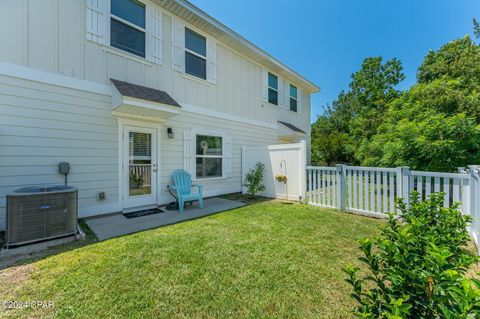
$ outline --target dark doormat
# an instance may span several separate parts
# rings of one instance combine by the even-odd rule
[[[165,211],[161,209],[157,208],[151,208],[153,209],[149,209],[133,212],[123,214],[125,218],[126,217],[128,219],[145,216],[161,213],[164,213]]]

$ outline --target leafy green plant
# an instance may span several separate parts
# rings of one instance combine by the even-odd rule
[[[421,202],[417,193],[413,191],[408,208],[402,200],[398,202],[402,215],[398,218],[391,214],[387,224],[378,237],[360,240],[360,247],[364,255],[358,259],[367,266],[367,273],[362,273],[358,267],[348,266],[345,270],[349,277],[347,281],[353,288],[352,298],[357,302],[355,313],[358,318],[447,318],[480,318],[480,281],[466,277],[466,270],[478,259],[464,249],[471,239],[466,229],[471,218],[462,214],[456,205],[450,208],[443,208],[443,193],[432,194],[429,199]]]
[[[255,166],[256,167],[252,169],[246,174],[245,179],[245,185],[248,189],[248,193],[252,195],[256,195],[257,193],[262,191],[266,189],[263,183],[264,172],[265,170],[265,166],[262,162],[257,162]]]
[[[275,179],[277,182],[281,182],[286,184],[288,179],[286,175],[277,175],[276,174]]]
[[[141,188],[144,182],[144,179],[142,175],[140,174],[136,174],[132,172],[130,172],[129,177],[129,181],[130,185],[137,189]]]

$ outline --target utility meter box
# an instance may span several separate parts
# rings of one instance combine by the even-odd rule
[[[70,166],[68,162],[63,162],[59,163],[59,173],[62,174],[69,174],[70,168]]]

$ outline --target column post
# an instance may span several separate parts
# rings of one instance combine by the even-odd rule
[[[337,183],[337,209],[341,211],[345,211],[347,210],[346,201],[346,165],[337,164],[336,166],[337,178],[336,185]]]

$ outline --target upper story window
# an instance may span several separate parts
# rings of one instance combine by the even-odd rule
[[[112,0],[111,3],[111,46],[145,58],[145,36],[146,22],[145,5],[139,1],[135,0]]]
[[[296,86],[290,85],[289,93],[290,95],[289,102],[291,111],[297,112],[298,108],[298,90]]]
[[[275,105],[278,105],[278,94],[279,96],[278,87],[278,77],[270,73],[268,73],[268,102]]]
[[[207,41],[205,37],[185,27],[185,71],[186,73],[200,78],[206,80],[207,78]]]

